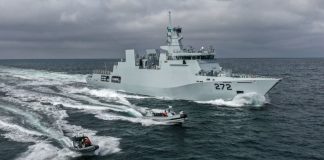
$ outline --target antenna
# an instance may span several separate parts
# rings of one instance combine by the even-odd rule
[[[172,27],[171,15],[171,11],[169,11],[169,27]]]

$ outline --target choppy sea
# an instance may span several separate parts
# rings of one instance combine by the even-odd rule
[[[231,69],[237,73],[255,74],[283,78],[281,82],[265,96],[246,94],[235,97],[232,101],[226,101],[219,99],[203,102],[171,99],[164,97],[152,97],[124,93],[106,89],[95,89],[86,84],[85,77],[95,69],[99,69],[105,67],[110,68],[118,60],[0,60],[0,159],[42,160],[47,159],[140,159],[159,159],[182,160],[188,159],[211,160],[217,159],[226,160],[258,160],[262,159],[277,160],[317,160],[324,159],[324,58],[312,59],[218,59],[219,63],[225,68]],[[147,108],[158,109],[167,108],[170,104],[177,111],[184,110],[188,115],[188,120],[181,126],[170,126],[141,118],[141,111]],[[100,146],[93,156],[83,156],[70,150],[72,136],[78,133],[82,133],[88,135],[92,141]]]

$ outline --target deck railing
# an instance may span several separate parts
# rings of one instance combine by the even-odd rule
[[[231,77],[242,78],[267,78],[267,76],[254,75],[250,74],[243,74],[233,73],[232,72]]]
[[[110,75],[111,71],[107,70],[94,70],[93,73],[96,74],[101,74]]]

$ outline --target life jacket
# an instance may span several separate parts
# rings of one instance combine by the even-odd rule
[[[89,138],[85,138],[84,144],[86,145],[84,146],[91,146],[91,142]]]

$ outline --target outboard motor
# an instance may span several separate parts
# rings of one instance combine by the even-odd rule
[[[185,114],[182,110],[180,113],[180,118],[187,118],[187,114]]]

